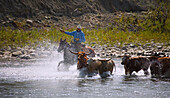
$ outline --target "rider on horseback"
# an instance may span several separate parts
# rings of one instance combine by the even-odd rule
[[[82,47],[81,42],[85,42],[86,38],[85,40],[85,35],[84,34],[81,30],[81,26],[79,24],[77,27],[77,30],[72,32],[66,32],[62,29],[60,29],[60,31],[66,34],[70,35],[74,37],[74,44],[73,42],[75,49],[75,51],[78,52],[81,50],[81,45]]]

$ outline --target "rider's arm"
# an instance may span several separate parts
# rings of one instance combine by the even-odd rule
[[[64,33],[69,35],[74,36],[75,31],[71,32],[64,32]]]

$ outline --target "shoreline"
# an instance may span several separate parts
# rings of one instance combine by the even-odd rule
[[[146,56],[144,57],[152,56],[169,57],[170,57],[170,42],[169,44],[157,43],[148,43],[144,45],[141,45],[137,46],[133,44],[128,44],[122,47],[120,47],[116,46],[116,45],[112,47],[108,45],[100,45],[92,43],[95,45],[88,45],[92,47],[96,53],[96,56],[99,57],[115,58],[119,57],[123,57],[124,55],[135,56]],[[18,48],[13,49],[9,47],[5,49],[0,49],[0,59],[17,59],[26,60],[37,59],[41,57],[48,57],[53,51],[57,51],[58,45],[51,44],[50,47],[43,47],[33,48],[28,46],[23,48],[18,47]]]

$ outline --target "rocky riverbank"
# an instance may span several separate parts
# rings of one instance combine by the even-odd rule
[[[95,48],[96,54],[97,56],[104,57],[121,57],[125,55],[136,56],[154,56],[169,57],[170,55],[170,44],[156,43],[148,43],[144,45],[139,45],[137,46],[133,44],[127,44],[122,47],[118,47],[118,46],[111,47],[106,45],[102,46],[98,45],[93,46],[94,50]]]
[[[138,56],[154,56],[169,57],[170,55],[170,42],[169,44],[157,43],[148,43],[144,45],[139,45],[137,46],[133,44],[127,44],[122,47],[115,46],[103,45],[103,46],[92,43],[93,45],[92,47],[95,51],[96,52],[96,56],[103,57],[109,57],[113,58],[117,57],[121,57],[125,55]],[[23,48],[10,48],[12,47],[5,48],[0,50],[0,58],[3,59],[24,59],[22,60],[29,59],[36,59],[44,57],[47,57],[52,54],[53,51],[57,51],[58,46],[54,45],[51,44],[50,47],[44,47],[32,48],[27,46]]]
[[[12,48],[8,46],[7,48],[0,49],[0,59],[21,59],[25,60],[25,59],[29,60],[30,59],[36,59],[44,57],[47,57],[52,54],[52,51],[57,51],[56,49],[58,48],[55,46],[46,47],[42,47],[34,48],[26,46],[27,47],[22,48],[18,47],[19,48]]]

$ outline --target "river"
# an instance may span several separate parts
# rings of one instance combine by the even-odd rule
[[[23,61],[19,60],[0,60],[0,97],[3,98],[170,98],[170,79],[161,79],[151,78],[151,76],[144,76],[143,71],[141,71],[130,77],[124,75],[124,67],[120,63],[122,58],[115,58],[113,59],[116,65],[116,71],[112,73],[115,74],[107,79],[101,79],[100,76],[97,76],[89,78],[88,77],[84,78],[78,78],[78,72],[76,69],[76,65],[71,66],[68,71],[57,71],[57,65],[60,60],[62,60],[62,53],[54,52],[49,57],[32,60],[27,60]]]

